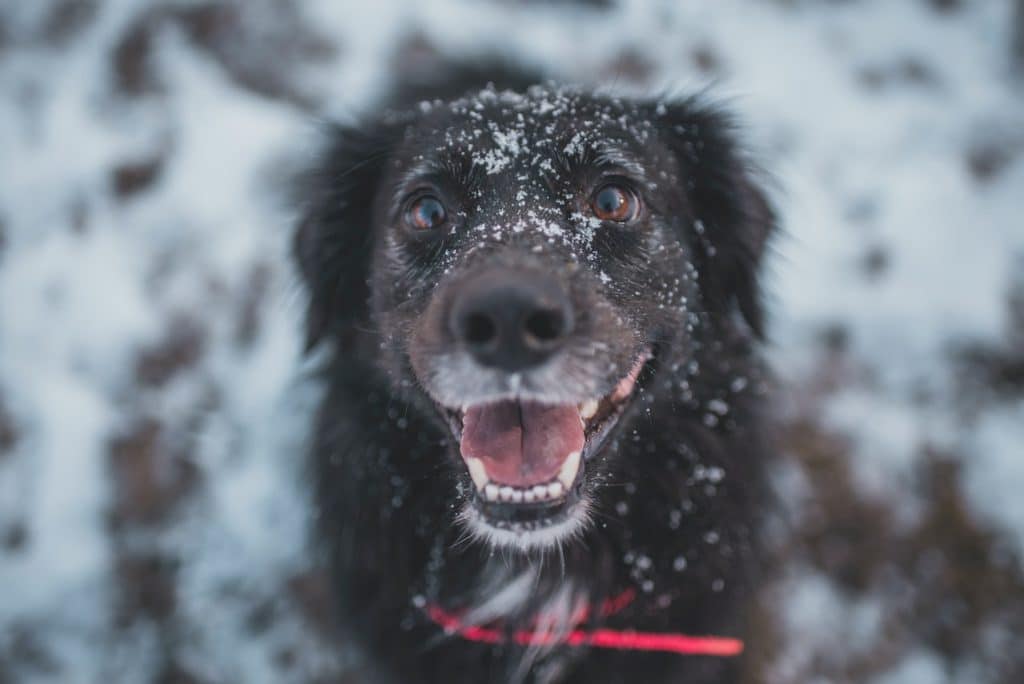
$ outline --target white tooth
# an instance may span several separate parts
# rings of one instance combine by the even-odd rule
[[[555,481],[547,486],[547,493],[549,497],[553,499],[561,497],[563,493],[564,489],[562,483],[559,481]]]
[[[480,459],[472,457],[467,457],[466,461],[470,476],[478,490],[483,491],[489,480],[485,467]]]
[[[593,418],[597,411],[598,407],[598,401],[593,398],[582,403],[579,408],[580,416],[586,420]]]
[[[519,489],[514,489],[511,498],[512,502],[517,503],[522,503],[524,496],[524,492]]]
[[[497,501],[499,496],[499,490],[498,486],[492,483],[488,483],[484,489],[484,493],[486,497],[489,501]]]
[[[502,486],[499,490],[499,497],[501,501],[511,501],[513,493],[513,489],[508,486]]]
[[[532,488],[523,491],[522,494],[523,501],[527,503],[531,503],[535,501],[536,497]]]
[[[563,464],[558,475],[558,479],[567,491],[571,488],[577,476],[579,469],[581,457],[581,452],[575,451],[570,453],[566,460]]]
[[[535,485],[532,490],[536,500],[543,500],[547,498],[548,492],[546,485]]]

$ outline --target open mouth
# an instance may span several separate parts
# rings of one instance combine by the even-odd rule
[[[512,399],[464,406],[460,410],[447,412],[451,428],[459,442],[461,454],[473,484],[471,501],[483,521],[492,527],[515,532],[536,530],[564,521],[580,499],[587,461],[597,453],[625,410],[636,389],[639,376],[652,355],[645,351],[609,394],[574,404],[549,404],[534,400]]]

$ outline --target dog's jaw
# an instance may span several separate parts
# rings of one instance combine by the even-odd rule
[[[579,537],[589,525],[591,519],[589,499],[582,497],[555,522],[534,528],[519,526],[500,527],[487,520],[469,500],[465,503],[458,517],[470,536],[477,541],[493,548],[509,549],[525,553],[552,550]]]

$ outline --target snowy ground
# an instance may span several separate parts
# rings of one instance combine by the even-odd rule
[[[779,434],[787,455],[777,475],[784,510],[775,525],[777,580],[765,590],[751,681],[912,683],[1024,681],[1024,219],[1024,85],[1010,75],[1010,0],[697,0],[656,2],[316,2],[244,1],[50,0],[0,3],[0,682],[336,682],[344,665],[325,635],[324,586],[303,540],[309,513],[302,483],[301,440],[315,388],[303,379],[298,336],[299,293],[284,254],[289,221],[277,194],[282,170],[306,150],[309,121],[322,115],[348,117],[368,104],[398,69],[425,68],[439,55],[501,50],[577,81],[615,83],[624,90],[684,92],[711,84],[743,114],[760,160],[775,174],[786,227],[768,266],[773,308],[772,345],[785,418]]]

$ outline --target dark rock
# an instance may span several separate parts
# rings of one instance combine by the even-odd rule
[[[159,179],[164,166],[164,158],[160,156],[150,158],[123,162],[114,167],[111,173],[111,186],[116,197],[123,200],[148,189]]]
[[[154,345],[141,351],[136,359],[135,374],[140,385],[150,387],[160,387],[180,373],[194,367],[201,358],[206,345],[206,331],[197,320],[189,316],[181,315],[174,317],[168,327],[164,337]]]
[[[162,425],[153,419],[143,419],[134,423],[123,433],[115,437],[110,443],[108,459],[114,485],[111,521],[115,528],[128,524],[152,525],[162,522],[198,482],[200,474],[194,460],[181,450],[171,448]]]

